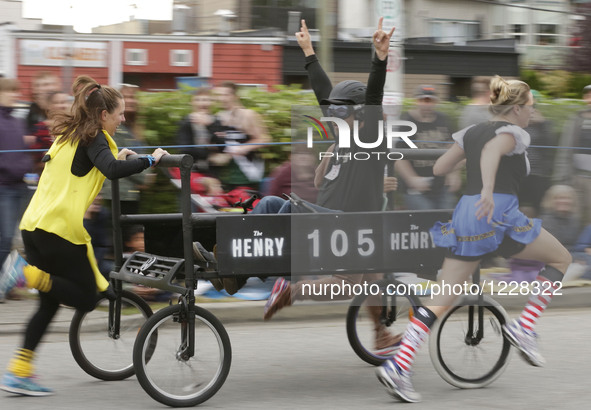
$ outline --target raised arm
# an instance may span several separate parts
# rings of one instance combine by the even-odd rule
[[[369,142],[374,140],[379,131],[378,128],[379,120],[383,119],[382,110],[383,91],[386,78],[387,61],[390,39],[395,29],[394,26],[388,33],[382,30],[383,16],[379,21],[377,29],[372,38],[375,54],[372,60],[365,98],[366,110],[364,118],[365,122],[364,126],[365,130],[362,134],[361,139],[365,142]]]
[[[296,39],[305,56],[305,67],[308,73],[311,83],[312,88],[319,104],[324,99],[328,98],[332,89],[332,84],[329,78],[321,66],[314,50],[309,32],[304,19],[302,19],[300,31],[296,33]]]

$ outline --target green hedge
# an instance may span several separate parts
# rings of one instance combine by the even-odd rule
[[[582,91],[584,87],[591,84],[591,74],[585,73],[572,72],[561,70],[537,71],[539,70],[522,70],[520,75],[521,79],[529,84],[531,88],[539,91],[545,95],[554,98],[569,98],[578,99],[582,97]]]

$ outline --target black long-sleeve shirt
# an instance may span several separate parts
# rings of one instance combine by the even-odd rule
[[[114,158],[106,138],[103,132],[99,131],[93,141],[88,145],[79,144],[75,153],[71,168],[71,173],[79,177],[86,175],[95,166],[104,175],[110,180],[129,176],[142,171],[150,167],[150,161],[146,158],[140,158],[133,160],[119,161]]]
[[[352,212],[363,211],[380,211],[383,203],[383,191],[384,169],[387,159],[385,155],[386,151],[386,138],[383,138],[382,143],[378,148],[366,149],[359,147],[352,141],[351,148],[345,149],[335,146],[335,153],[342,158],[332,157],[318,195],[317,204],[329,208]],[[382,112],[383,87],[385,83],[387,60],[381,61],[375,55],[372,61],[365,99],[365,112],[363,118],[363,125],[359,131],[359,139],[364,142],[373,142],[377,140],[379,133],[379,121],[383,119]],[[315,55],[306,57],[306,68],[318,102],[328,98],[332,89],[331,83]],[[369,159],[354,159],[355,153],[366,153],[358,158],[366,158],[369,153]],[[379,156],[370,153],[379,151],[385,153]],[[335,172],[337,177],[330,179],[325,177],[329,175],[334,176]],[[351,160],[342,157],[349,154],[352,156]]]

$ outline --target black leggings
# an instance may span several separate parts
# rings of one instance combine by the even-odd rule
[[[56,235],[36,228],[35,232],[21,231],[25,249],[27,262],[50,274],[52,281],[51,290],[47,293],[39,292],[39,306],[37,311],[30,320],[25,333],[24,348],[34,351],[56,313],[60,304],[68,305],[84,311],[90,311],[94,309],[97,299],[96,283],[93,271],[87,256],[87,245],[76,245]]]

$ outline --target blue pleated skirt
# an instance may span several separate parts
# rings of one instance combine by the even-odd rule
[[[507,236],[522,244],[529,244],[537,238],[541,230],[541,220],[529,218],[520,211],[517,196],[509,194],[500,194],[494,193],[493,197],[495,204],[492,221],[488,224],[486,216],[478,221],[475,215],[477,209],[476,205],[481,195],[463,195],[455,209],[451,221],[446,223],[438,222],[430,229],[435,244],[440,247],[448,248],[454,255],[471,257],[480,256],[494,252]]]

